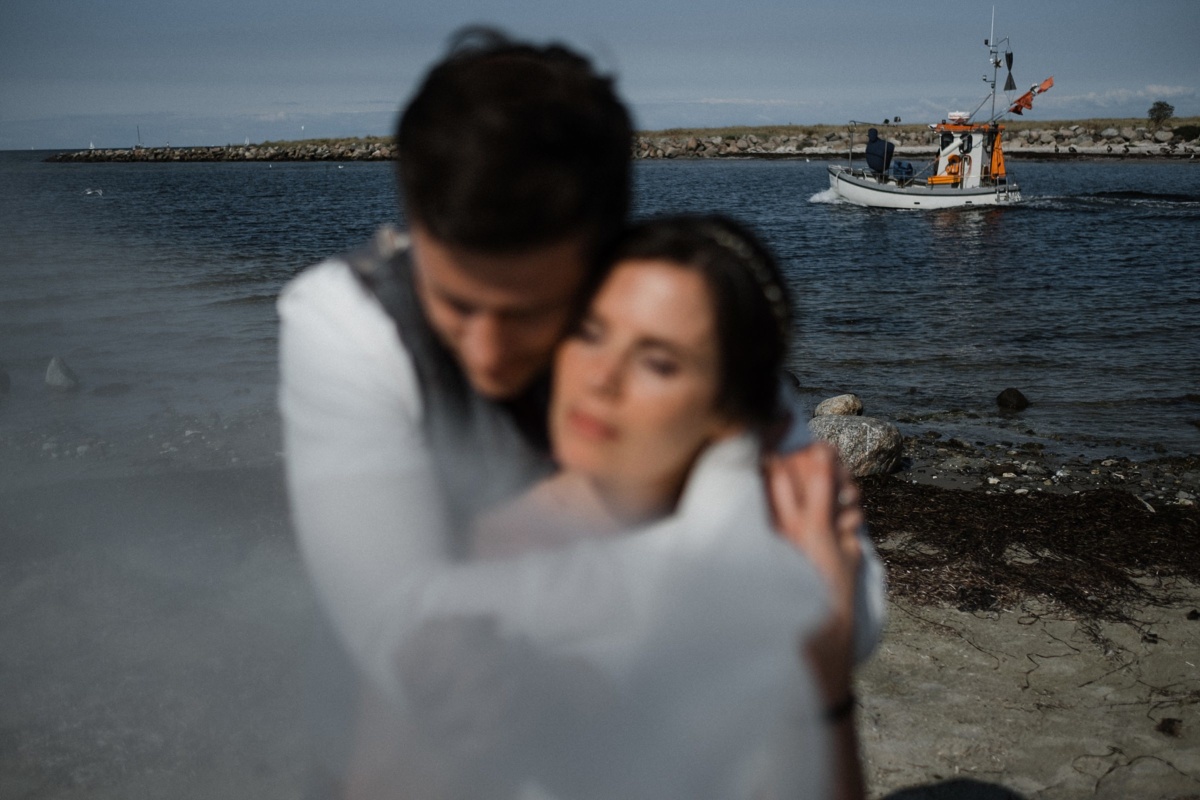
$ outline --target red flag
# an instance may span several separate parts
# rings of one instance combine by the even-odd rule
[[[1049,77],[1040,84],[1031,88],[1028,92],[1018,98],[1009,109],[1008,113],[1022,115],[1024,109],[1032,109],[1033,101],[1033,97],[1038,94],[1045,92],[1054,85],[1053,77]]]
[[[1031,90],[1018,98],[1010,108],[1008,113],[1013,113],[1019,115],[1023,114],[1023,109],[1032,109],[1032,105],[1033,91]]]

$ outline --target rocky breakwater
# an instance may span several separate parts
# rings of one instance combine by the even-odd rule
[[[177,162],[296,161],[382,161],[395,159],[395,146],[384,141],[352,140],[344,142],[310,142],[252,145],[234,145],[203,147],[180,147],[109,149],[94,149],[56,154],[45,160],[52,162]]]
[[[1093,156],[1098,157],[1161,157],[1190,159],[1200,152],[1200,126],[1186,125],[1156,129],[1133,125],[1094,127],[1077,124],[1037,127],[1006,124],[1005,149],[1010,155],[1045,157]],[[769,134],[744,132],[707,135],[702,131],[685,134],[642,134],[635,139],[634,156],[640,159],[713,158],[777,158],[800,157],[831,158],[844,157],[851,148],[852,137],[849,128],[783,128]],[[895,143],[897,156],[930,157],[937,151],[938,135],[926,125],[918,126],[878,125],[879,136]],[[861,124],[853,134],[854,151],[860,155],[865,144],[867,126]]]

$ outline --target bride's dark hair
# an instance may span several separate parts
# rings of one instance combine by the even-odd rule
[[[779,379],[789,345],[792,318],[790,296],[777,262],[765,245],[743,225],[724,215],[685,215],[655,218],[633,225],[616,246],[614,262],[636,259],[668,261],[699,273],[705,280],[716,321],[720,369],[717,410],[733,420],[763,427],[774,421],[778,411]]]

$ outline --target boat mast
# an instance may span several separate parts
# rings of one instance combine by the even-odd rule
[[[995,119],[995,91],[996,79],[999,64],[998,57],[998,49],[994,41],[994,27],[995,7],[993,6],[992,10],[990,31],[988,40],[989,50],[989,58],[993,67],[993,72],[990,84],[991,108],[990,119]],[[986,75],[984,80],[987,80]]]

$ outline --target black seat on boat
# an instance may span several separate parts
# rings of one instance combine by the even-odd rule
[[[878,137],[878,132],[876,128],[870,128],[868,132],[868,142],[865,149],[865,155],[868,168],[875,173],[884,173],[889,169],[895,148],[894,144]]]

